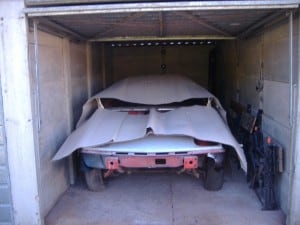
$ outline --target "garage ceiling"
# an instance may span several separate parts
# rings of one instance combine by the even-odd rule
[[[90,41],[154,40],[209,39],[213,40],[224,39],[232,39],[238,37],[246,37],[250,34],[255,33],[263,27],[268,26],[281,21],[287,17],[287,13],[299,5],[291,4],[287,0],[285,4],[265,5],[261,5],[242,7],[244,5],[239,5],[228,7],[224,6],[222,11],[217,5],[211,6],[205,10],[203,2],[199,5],[176,2],[176,3],[140,3],[139,8],[137,3],[96,5],[80,6],[64,6],[33,8],[29,8],[25,10],[29,17],[33,18],[39,21],[39,27],[48,30],[55,30],[59,33]],[[160,4],[161,7],[156,7],[156,4]],[[117,11],[117,5],[121,6]]]

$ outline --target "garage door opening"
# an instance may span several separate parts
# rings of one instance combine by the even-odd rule
[[[289,174],[293,145],[293,119],[295,115],[297,62],[299,53],[293,49],[298,49],[298,12],[293,9],[298,6],[293,4],[253,7],[233,7],[222,10],[215,8],[200,10],[196,6],[186,9],[186,5],[166,4],[160,10],[152,7],[146,10],[117,11],[113,5],[84,5],[77,9],[75,6],[28,8],[27,13],[29,17],[29,41],[31,65],[33,105],[37,120],[36,127],[38,134],[38,159],[40,166],[40,180],[41,210],[44,218],[64,192],[81,177],[76,153],[67,159],[59,161],[52,161],[53,157],[66,138],[74,129],[81,114],[82,106],[86,100],[105,88],[126,77],[153,74],[182,74],[211,91],[221,102],[228,113],[232,113],[233,102],[244,108],[251,104],[250,114],[256,114],[259,110],[263,110],[262,121],[262,128],[265,135],[269,136],[285,150],[284,163],[284,172],[279,174],[275,180],[276,197],[283,212],[288,213],[288,194],[290,178]],[[165,164],[163,160],[157,159],[156,164]],[[275,107],[280,101],[281,107]]]

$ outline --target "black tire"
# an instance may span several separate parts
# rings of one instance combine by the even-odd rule
[[[87,186],[90,191],[98,192],[104,190],[105,188],[105,186],[103,176],[103,170],[99,169],[91,169],[89,170],[84,172],[84,175],[86,183]]]
[[[206,163],[206,171],[204,179],[204,187],[206,190],[213,191],[217,191],[221,189],[223,185],[224,181],[224,169],[223,167],[219,168],[215,168],[214,162],[212,159],[208,159]]]

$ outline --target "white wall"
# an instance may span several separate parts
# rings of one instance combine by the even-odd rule
[[[71,82],[70,86],[71,84],[72,100],[73,123],[74,124],[76,124],[81,114],[82,106],[84,104],[88,97],[87,74],[87,60],[86,43],[79,43],[71,42],[70,45],[70,61],[71,69],[70,67],[71,78]],[[94,83],[93,80],[92,83]]]
[[[68,135],[75,127],[75,125],[81,113],[82,106],[88,97],[87,72],[87,52],[86,43],[73,42],[66,38],[61,38],[39,31],[37,36],[38,38],[38,80],[35,79],[34,44],[33,33],[30,33],[30,39],[29,43],[30,49],[31,74],[33,78],[31,89],[33,94],[37,84],[39,85],[38,102],[40,118],[40,129],[38,132],[38,140],[37,156],[40,164],[39,168],[40,185],[41,213],[43,219],[54,205],[58,199],[67,189],[69,185],[70,175],[74,176],[73,172],[69,170],[69,160],[65,159],[58,161],[51,161],[53,157]]]
[[[40,175],[40,187],[41,209],[43,218],[55,203],[57,199],[68,187],[68,177],[66,161],[54,162],[51,159],[62,142],[68,133],[68,121],[67,100],[65,96],[65,89],[66,85],[64,77],[64,60],[63,43],[63,39],[40,32],[38,32],[38,67],[39,69],[38,80],[34,80],[33,84],[39,85],[38,102],[40,122],[40,129],[38,132],[38,154],[40,165],[40,169],[38,172]],[[31,33],[30,48],[31,70],[31,76],[35,78],[34,49],[33,40]],[[33,91],[36,86],[32,86]]]
[[[41,224],[40,206],[39,179],[36,172],[39,168],[39,163],[36,157],[35,144],[35,116],[31,107],[31,97],[28,52],[27,25],[27,21],[23,13],[24,5],[23,1],[18,1],[2,0],[0,3],[0,11],[1,17],[0,28],[0,58],[1,80],[3,101],[4,113],[4,124],[6,132],[6,136],[8,160],[9,171],[10,175],[13,209],[14,224],[19,225],[32,225]]]
[[[285,22],[272,28],[267,29],[262,33],[248,39],[234,41],[224,42],[222,46],[222,51],[224,54],[224,71],[226,78],[226,105],[229,106],[231,100],[236,100],[244,105],[251,104],[256,109],[263,109],[264,113],[263,118],[263,131],[272,137],[282,145],[284,149],[284,172],[277,177],[277,193],[281,207],[286,214],[288,214],[289,206],[289,185],[291,177],[291,163],[294,156],[292,154],[292,126],[290,125],[289,114],[290,105],[289,98],[289,77],[290,67],[289,44],[289,27],[287,19]],[[296,19],[294,25],[294,77],[297,78],[298,52],[298,24]],[[258,91],[257,87],[262,83],[263,89]]]

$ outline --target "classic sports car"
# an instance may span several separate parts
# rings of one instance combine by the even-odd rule
[[[118,82],[94,96],[85,103],[82,114],[76,129],[67,139],[54,157],[54,161],[69,155],[76,150],[80,150],[86,182],[89,189],[93,191],[98,191],[104,188],[104,180],[115,173],[122,173],[135,169],[141,169],[172,168],[177,169],[179,173],[186,172],[199,176],[199,170],[205,171],[204,182],[204,187],[209,190],[218,190],[222,187],[224,175],[223,164],[224,152],[229,148],[234,148],[240,160],[241,167],[246,170],[246,161],[243,151],[231,133],[227,125],[225,112],[217,98],[200,86],[185,77],[177,75],[148,75],[131,77]]]

